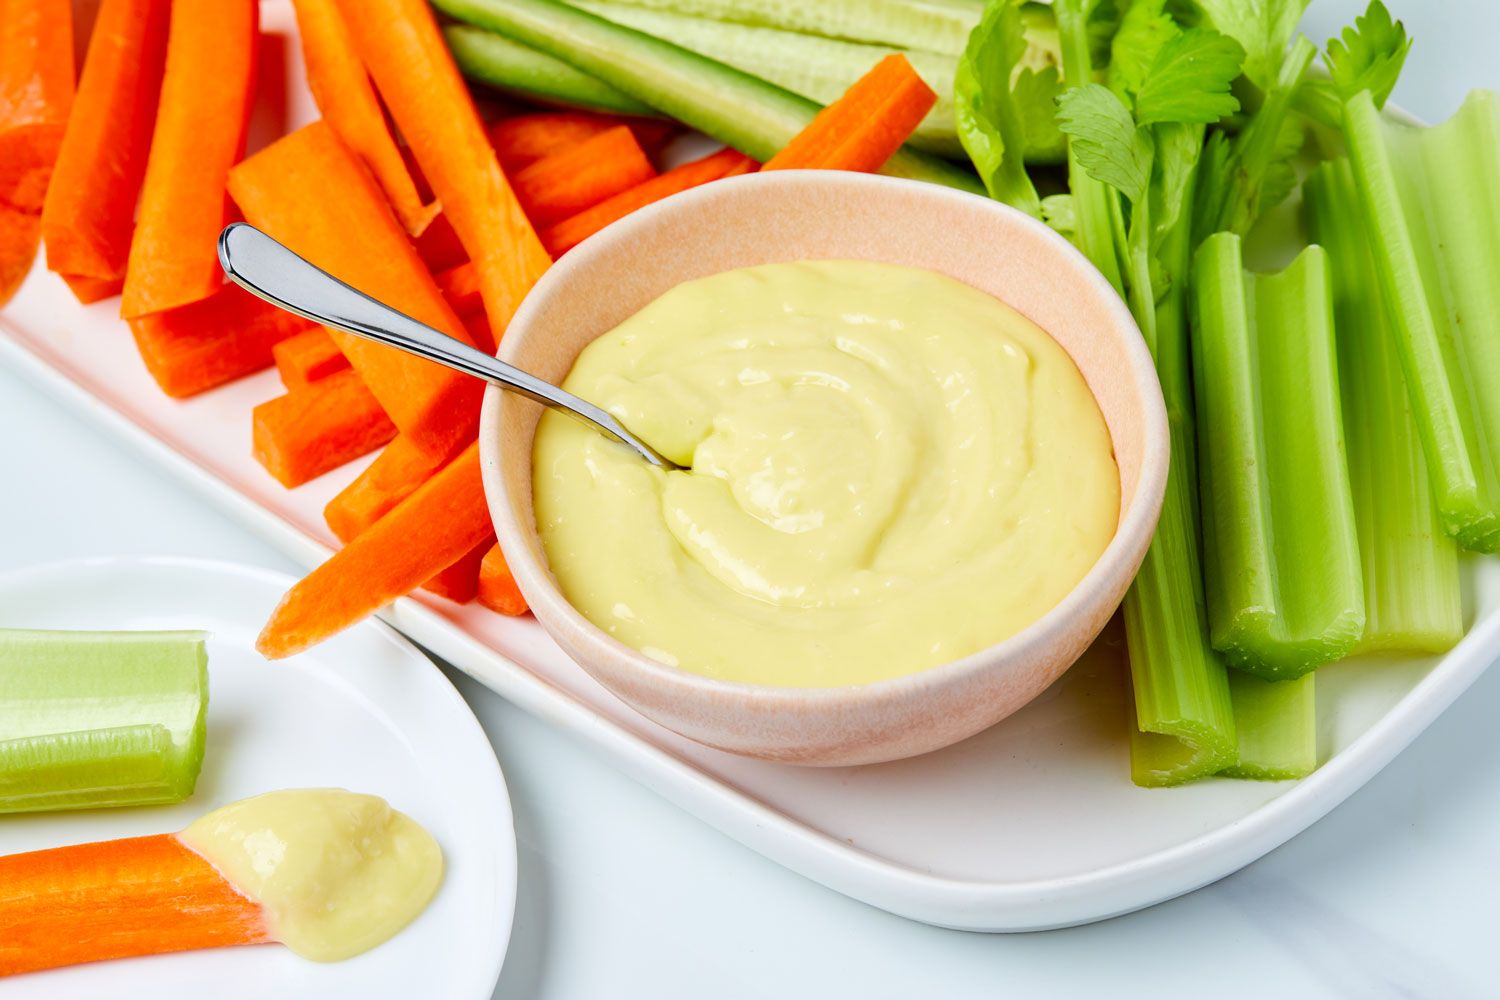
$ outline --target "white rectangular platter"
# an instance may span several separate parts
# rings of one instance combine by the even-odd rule
[[[962,744],[914,760],[857,768],[807,769],[747,760],[697,746],[643,719],[595,683],[553,644],[536,623],[424,596],[399,600],[382,614],[392,625],[506,698],[597,746],[624,772],[763,855],[840,892],[912,919],[949,927],[990,931],[1033,930],[1092,921],[1147,906],[1218,879],[1266,853],[1320,818],[1384,766],[1465,689],[1500,651],[1500,562],[1474,559],[1465,565],[1465,591],[1474,628],[1458,647],[1443,658],[1358,658],[1318,672],[1320,770],[1300,783],[1258,783],[1216,779],[1177,789],[1138,789],[1128,779],[1128,679],[1119,629],[1114,626],[1062,680],[1024,711]],[[266,372],[182,402],[159,392],[137,356],[115,299],[83,307],[40,264],[0,318],[0,359],[191,485],[309,568],[327,557],[334,540],[321,519],[322,507],[365,463],[356,463],[295,490],[286,491],[250,458],[250,408],[282,391],[274,373]],[[272,134],[314,116],[290,37],[279,70],[285,73],[287,113],[272,115]],[[292,18],[286,4],[265,3],[265,28],[290,35]]]

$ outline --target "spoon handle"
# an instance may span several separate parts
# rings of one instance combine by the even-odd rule
[[[537,402],[581,418],[635,450],[653,464],[667,468],[677,468],[599,407],[422,323],[352,287],[315,266],[269,236],[246,223],[232,223],[221,232],[218,245],[219,260],[226,275],[243,288],[278,307],[318,323],[391,346],[521,394]]]

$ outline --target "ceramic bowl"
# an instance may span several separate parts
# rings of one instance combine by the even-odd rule
[[[1112,437],[1121,480],[1121,509],[1117,532],[1096,564],[1061,603],[1024,631],[976,654],[904,677],[839,688],[784,688],[722,681],[664,665],[626,646],[588,621],[565,600],[547,564],[533,517],[532,442],[541,408],[529,400],[491,387],[484,403],[480,442],[486,492],[496,529],[516,579],[539,622],[572,658],[609,690],[652,720],[691,739],[729,752],[797,764],[850,765],[908,757],[952,744],[1000,721],[1042,692],[1076,660],[1116,610],[1145,553],[1159,516],[1167,474],[1170,433],[1152,359],[1126,307],[1101,275],[1067,241],[1043,224],[998,202],[925,183],[830,171],[788,171],[723,179],[629,215],[570,251],[539,281],[516,315],[499,350],[501,358],[554,383],[563,380],[583,347],[682,281],[752,265],[803,259],[867,259],[936,270],[1000,298],[1048,331],[1070,353],[1097,400]]]

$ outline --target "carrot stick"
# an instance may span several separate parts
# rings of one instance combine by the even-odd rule
[[[390,130],[370,79],[356,52],[349,31],[332,0],[293,0],[301,39],[309,87],[324,118],[374,174],[398,218],[411,235],[420,235],[442,207],[436,202],[424,205]]]
[[[725,149],[701,159],[682,165],[603,201],[542,231],[543,244],[555,257],[560,255],[600,229],[638,209],[684,190],[715,180],[754,169],[756,163],[733,149]]]
[[[396,598],[411,592],[489,537],[493,530],[483,492],[477,441],[402,502],[293,587],[284,597],[258,638],[257,649],[269,659],[283,658],[310,647],[372,614]]]
[[[121,314],[129,319],[196,301],[215,293],[224,281],[216,253],[216,239],[229,217],[224,185],[229,168],[242,156],[253,97],[258,30],[257,0],[178,0],[172,4],[164,75],[134,235],[131,243]]]
[[[459,604],[467,603],[475,599],[478,592],[482,561],[486,553],[494,543],[493,533],[457,561],[437,574],[422,585],[423,589]]]
[[[676,130],[671,122],[646,119],[631,119],[580,112],[540,112],[501,119],[487,126],[487,134],[502,167],[508,174],[542,159],[586,141],[616,126],[628,124],[644,151],[655,153]]]
[[[551,261],[500,168],[465,85],[451,57],[426,0],[338,0],[364,63],[374,76],[378,89],[478,272],[486,311],[496,336],[502,335],[519,303]]]
[[[0,857],[0,976],[108,959],[272,941],[262,906],[242,895],[205,860],[170,833],[64,847]]]
[[[467,261],[467,254],[445,213],[440,213],[421,236],[413,241],[420,257],[429,270],[435,273],[449,269]]]
[[[656,176],[656,172],[629,128],[619,125],[584,142],[549,156],[518,171],[513,178],[514,191],[528,217],[539,227],[564,219]]]
[[[312,328],[280,342],[272,347],[272,356],[283,384],[289,390],[302,389],[313,383],[349,368],[348,360],[325,329]]]
[[[229,189],[248,220],[318,266],[426,324],[466,342],[470,339],[390,210],[374,180],[326,123],[316,122],[285,137],[237,165],[230,173]],[[395,349],[339,331],[329,332],[396,426],[418,447],[441,459],[451,455],[475,435],[482,382]]]
[[[40,228],[39,214],[70,109],[74,90],[73,26],[70,6],[58,0],[0,0],[0,306],[10,299],[29,272],[39,244]]]
[[[466,261],[460,264],[442,271],[435,275],[436,282],[451,306],[460,317],[466,317],[482,308],[477,271],[470,262]]]
[[[81,304],[89,304],[121,293],[123,286],[123,278],[101,278],[84,275],[64,273],[60,276]]]
[[[414,446],[408,438],[398,435],[361,474],[325,506],[324,516],[329,528],[343,542],[349,542],[405,499],[440,468],[442,463]]]
[[[72,12],[69,4],[58,0],[0,0],[0,203],[34,215],[40,211],[74,96],[74,64]]]
[[[483,558],[480,569],[477,596],[478,602],[486,608],[508,616],[518,616],[527,612],[529,606],[516,584],[498,542],[489,548]]]
[[[42,235],[49,269],[62,275],[82,303],[120,291],[117,283],[125,276],[138,198],[145,175],[165,61],[170,0],[106,0],[99,9],[77,93],[42,212]],[[116,282],[115,291],[101,294],[102,281]]]
[[[310,321],[275,307],[234,285],[226,285],[204,300],[130,321],[136,344],[148,371],[169,396],[184,398],[271,366],[275,344],[314,327]]]
[[[296,487],[384,445],[394,438],[397,430],[356,372],[346,370],[258,405],[253,410],[253,455],[272,476],[288,488]]]
[[[937,95],[922,81],[903,54],[889,54],[837,99],[817,114],[805,128],[760,169],[767,170],[808,168],[877,171],[901,146],[935,103]]]

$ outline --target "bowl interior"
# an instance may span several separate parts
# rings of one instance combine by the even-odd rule
[[[515,318],[499,352],[502,358],[549,381],[561,382],[583,347],[682,281],[756,264],[811,259],[865,259],[930,269],[954,277],[1009,304],[1048,332],[1070,354],[1094,395],[1110,432],[1121,479],[1121,513],[1117,537],[1128,530],[1150,531],[1165,472],[1167,437],[1160,392],[1146,347],[1126,308],[1103,277],[1064,239],[1043,224],[997,202],[928,184],[868,175],[817,171],[791,171],[738,177],[697,188],[629,216],[569,252],[538,283]],[[509,513],[517,529],[510,539],[501,522],[501,540],[526,550],[511,556],[546,566],[532,510],[532,440],[542,407],[515,394],[490,389],[480,434],[502,482]],[[528,574],[515,567],[523,587]]]

